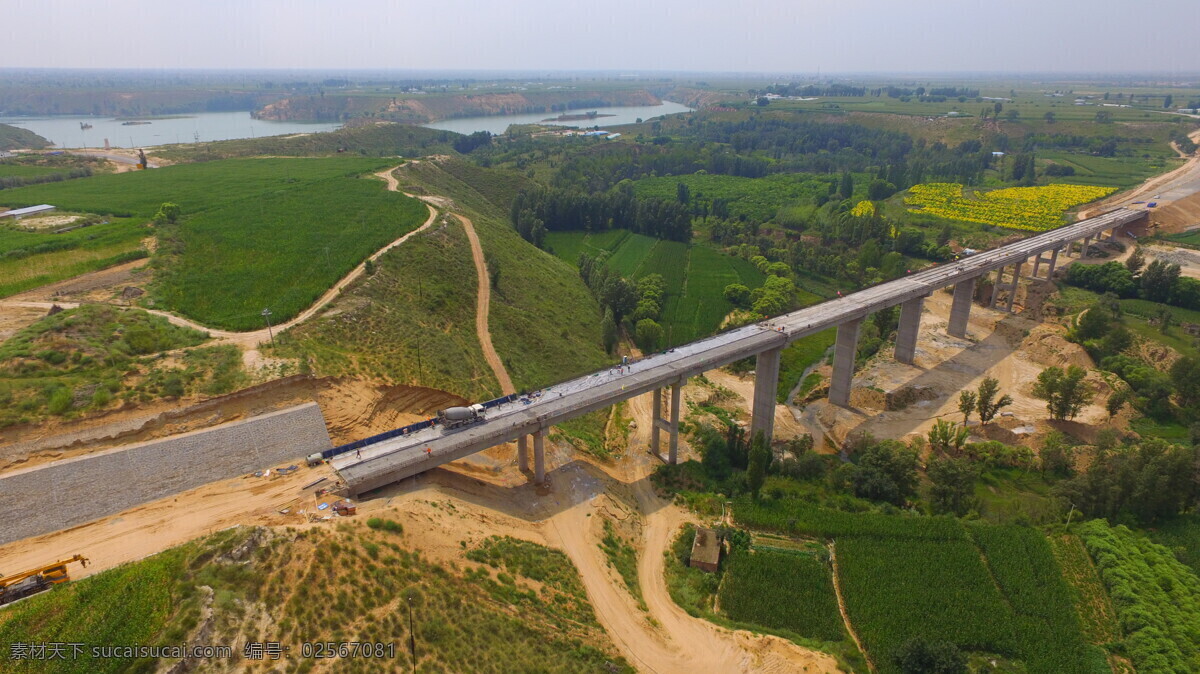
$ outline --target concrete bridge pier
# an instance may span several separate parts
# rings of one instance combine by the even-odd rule
[[[769,444],[773,436],[773,427],[779,376],[782,347],[758,353],[756,359],[755,386],[752,410],[751,440],[761,431]]]
[[[1089,247],[1092,237],[1088,236],[1083,238],[1082,243],[1080,254],[1080,259],[1086,259],[1088,254]]]
[[[953,298],[948,327],[948,333],[953,336],[965,339],[967,330],[970,312],[976,284],[976,277],[957,283],[954,287]]]
[[[905,364],[912,365],[914,361],[924,297],[917,297],[902,303],[897,333],[894,356],[897,361]]]
[[[533,434],[534,456],[534,483],[541,486],[545,481],[544,435],[544,429],[539,429]]]
[[[855,318],[838,326],[834,352],[834,362],[829,395],[829,401],[833,404],[844,407],[848,407],[852,381],[854,372],[858,340],[862,318]]]
[[[667,462],[671,464],[677,463],[678,457],[678,441],[682,395],[682,380],[671,385],[671,416],[670,420],[662,418],[662,397],[665,389],[657,389],[653,391],[651,439],[651,453],[661,458],[660,430],[668,432],[668,455]]]
[[[999,293],[1002,285],[1003,280],[1004,268],[1002,267],[996,270],[996,278],[993,285],[992,294],[987,308],[995,308],[999,297]]]
[[[1015,299],[1021,276],[1021,270],[1025,263],[1024,261],[1020,261],[1014,266],[1012,283],[1009,287],[1009,294],[1007,302],[1006,311],[1012,314]]]
[[[518,467],[521,472],[526,472],[529,470],[528,461],[528,436],[522,435],[517,442],[517,449]]]

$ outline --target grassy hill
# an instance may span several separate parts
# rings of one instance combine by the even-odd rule
[[[610,361],[601,345],[599,306],[582,282],[573,266],[525,242],[508,223],[507,211],[481,192],[432,161],[409,163],[397,173],[403,183],[418,189],[452,198],[458,210],[472,219],[493,272],[499,274],[491,295],[490,327],[494,344],[518,389],[541,386],[598,368]],[[507,181],[505,188],[490,188],[496,201],[510,200],[520,179],[492,178]]]
[[[5,124],[0,124],[0,150],[25,149],[40,149],[50,146],[49,141],[29,130]]]
[[[370,672],[406,671],[410,666],[410,636],[414,636],[419,671],[480,671],[484,662],[518,671],[573,672],[631,672],[595,618],[576,570],[564,554],[523,540],[491,538],[463,552],[463,559],[447,564],[431,561],[412,548],[394,521],[372,520],[341,525],[335,530],[317,528],[304,531],[237,528],[227,530],[69,584],[0,611],[0,655],[7,663],[14,642],[82,642],[92,645],[176,645],[187,642],[234,645],[231,658],[211,661],[208,667],[244,671],[273,671],[279,660],[246,658],[241,646],[251,641],[276,641],[287,647],[294,671],[310,671],[318,660],[303,651],[303,644],[328,641],[383,643],[376,657],[338,658],[325,661],[339,671]],[[10,666],[13,672],[143,672],[172,665],[172,660],[126,657],[95,659],[86,656],[73,661],[23,660]],[[405,608],[412,602],[412,633]]]

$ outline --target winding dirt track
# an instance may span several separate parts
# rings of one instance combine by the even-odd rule
[[[463,224],[469,242],[477,274],[476,333],[485,358],[497,379],[504,395],[514,393],[516,390],[508,373],[493,345],[489,328],[490,282],[483,250],[471,220],[458,213],[453,214]]]

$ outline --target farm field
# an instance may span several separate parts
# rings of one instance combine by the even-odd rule
[[[179,204],[185,217],[238,200],[266,195],[331,178],[360,175],[385,167],[390,160],[355,157],[336,157],[316,159],[243,159],[175,165],[152,170],[92,176],[86,179],[36,185],[0,191],[0,203],[11,208],[48,203],[67,211],[151,218],[164,201]]]
[[[1168,549],[1123,526],[1111,527],[1105,520],[1093,520],[1077,527],[1077,532],[1088,549],[1112,598],[1134,666],[1141,672],[1193,672],[1200,669],[1200,580],[1190,568],[1176,559]]]
[[[123,218],[112,218],[110,222],[59,234],[26,231],[12,225],[0,225],[0,298],[81,274],[146,256],[148,252],[142,247],[142,240],[151,234],[150,230],[136,220]]]
[[[721,611],[736,621],[757,624],[822,641],[838,642],[846,637],[832,583],[830,566],[810,552],[781,552],[757,550],[736,552],[728,559],[719,595]]]
[[[160,256],[155,260],[159,270],[151,290],[157,305],[168,307],[208,325],[235,330],[249,330],[263,327],[262,310],[270,309],[276,322],[286,321],[307,307],[356,265],[389,242],[418,227],[429,215],[422,202],[385,189],[379,181],[339,177],[309,183],[302,188],[280,190],[262,197],[239,200],[192,216],[176,226],[160,226]]]
[[[709,335],[718,329],[723,319],[734,308],[723,296],[725,285],[741,283],[753,288],[762,285],[764,275],[747,261],[727,255],[706,246],[661,240],[621,230],[610,230],[598,233],[576,232],[548,232],[546,240],[548,249],[565,261],[575,264],[583,251],[592,255],[608,253],[606,264],[624,276],[635,279],[654,273],[662,274],[667,286],[667,297],[664,304],[661,322],[666,332],[668,344],[675,345]]]
[[[926,183],[911,187],[904,203],[917,207],[916,212],[927,213],[951,219],[1029,231],[1044,231],[1054,229],[1065,224],[1064,215],[1070,208],[1096,200],[1114,192],[1117,188],[1059,184],[1036,187],[1018,187],[1001,189],[978,193],[973,197],[963,196],[963,185],[956,183]]]
[[[1142,159],[1130,157],[1101,157],[1087,154],[1058,151],[1045,151],[1039,153],[1037,157],[1044,164],[1055,163],[1074,168],[1075,172],[1074,176],[1059,176],[1052,178],[1057,182],[1108,187],[1115,186],[1123,189],[1136,186],[1148,178],[1179,166],[1179,161],[1166,159],[1156,163],[1149,163]]]
[[[736,218],[743,215],[761,221],[766,221],[774,217],[781,207],[791,203],[802,202],[808,203],[818,195],[827,193],[830,180],[810,174],[774,174],[759,178],[750,178],[726,175],[699,174],[645,178],[636,181],[634,187],[637,197],[670,200],[676,200],[679,183],[687,186],[693,199],[706,200],[723,200],[727,203],[730,216]]]
[[[840,585],[851,621],[879,672],[898,672],[890,656],[907,640],[918,635],[932,641],[951,641],[964,650],[1024,662],[1030,672],[1094,672],[1105,654],[1088,645],[1060,569],[1044,536],[1034,529],[1013,526],[973,525],[969,528],[954,519],[840,512],[790,500],[756,502],[744,497],[735,501],[734,518],[741,526],[835,539]]]

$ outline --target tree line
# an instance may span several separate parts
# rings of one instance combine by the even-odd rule
[[[588,194],[566,189],[536,189],[519,193],[513,201],[510,210],[510,220],[522,237],[542,247],[545,231],[603,231],[611,229],[627,229],[633,232],[668,240],[687,242],[691,237],[691,213],[687,206],[676,201],[636,198],[630,185],[626,184],[615,190],[603,193]]]

